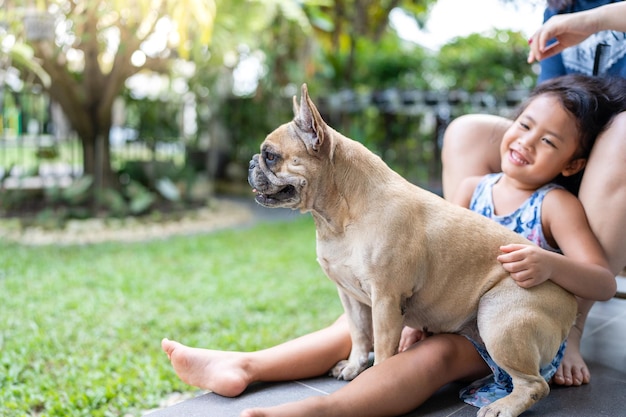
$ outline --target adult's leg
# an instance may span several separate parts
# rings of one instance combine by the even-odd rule
[[[162,348],[167,354],[177,375],[185,383],[229,397],[236,396],[242,393],[250,383],[261,381],[285,381],[318,376],[327,372],[338,362],[348,357],[351,347],[351,341],[346,316],[341,316],[338,320],[328,327],[270,348],[254,352],[237,352],[221,351],[189,347],[174,341],[163,339]]]
[[[241,417],[334,417],[395,416],[404,414],[418,407],[441,387],[448,383],[459,379],[472,378],[476,379],[488,374],[490,370],[471,343],[465,337],[451,334],[438,334],[417,343],[407,350],[389,358],[383,362],[368,369],[342,388],[328,396],[316,396],[300,401],[264,409],[254,409],[243,411]]]
[[[608,129],[596,141],[586,167],[579,193],[579,198],[585,209],[591,228],[605,251],[612,271],[616,276],[626,265],[626,239],[623,232],[626,227],[626,112],[617,116]],[[579,312],[577,322],[570,333],[567,350],[560,369],[555,376],[554,382],[564,385],[579,385],[590,382],[589,371],[580,353],[580,341],[587,316],[594,302],[579,299]]]
[[[616,117],[608,129],[598,137],[588,161],[579,193],[579,197],[584,207],[592,229],[599,240],[608,258],[611,269],[616,275],[626,266],[626,239],[623,232],[626,225],[626,111]]]
[[[444,197],[449,200],[453,197],[461,181],[468,177],[488,174],[500,171],[500,160],[499,147],[503,134],[512,124],[511,120],[499,116],[479,114],[471,114],[459,117],[452,121],[444,133],[442,152],[442,177]]]

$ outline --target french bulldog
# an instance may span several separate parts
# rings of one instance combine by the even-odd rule
[[[344,136],[326,124],[310,97],[305,83],[302,87],[300,104],[293,98],[294,119],[270,133],[250,162],[248,180],[256,195],[255,200],[263,206],[289,208],[311,213],[315,223],[317,259],[325,273],[336,284],[349,324],[353,347],[348,359],[337,364],[330,373],[341,379],[351,380],[366,368],[370,352],[374,349],[374,366],[395,354],[404,325],[437,333],[459,333],[483,342],[494,361],[511,375],[515,389],[509,395],[479,410],[478,416],[516,417],[549,393],[549,387],[538,371],[553,359],[574,322],[577,307],[574,296],[549,280],[529,290],[519,287],[496,259],[501,245],[512,243],[530,244],[528,240],[485,217],[446,201],[440,197],[407,181],[360,143]]]

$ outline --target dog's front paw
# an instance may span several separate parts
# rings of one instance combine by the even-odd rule
[[[360,373],[365,369],[357,364],[352,363],[348,360],[343,360],[339,362],[331,369],[330,374],[337,379],[349,381],[353,379]]]
[[[342,360],[337,363],[330,371],[330,375],[338,379],[343,380],[349,381],[354,379],[359,374],[365,370],[367,366],[367,360],[362,363],[354,363],[348,360]]]

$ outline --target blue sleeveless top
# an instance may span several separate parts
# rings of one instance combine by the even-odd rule
[[[540,247],[555,252],[560,252],[558,249],[553,247],[546,241],[541,222],[542,204],[546,194],[554,189],[560,189],[564,188],[556,184],[548,184],[535,191],[517,210],[512,213],[500,216],[495,214],[492,191],[493,187],[502,177],[502,173],[488,174],[480,181],[473,194],[470,203],[469,209],[495,221],[509,229],[523,236]]]

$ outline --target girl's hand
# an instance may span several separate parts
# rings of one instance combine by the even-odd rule
[[[505,270],[509,272],[514,281],[522,288],[530,288],[540,284],[549,279],[552,274],[552,269],[547,254],[548,252],[534,245],[514,244],[500,246],[500,250],[505,253],[496,258],[501,263]]]
[[[405,326],[402,331],[401,335],[400,344],[399,342],[398,352],[402,352],[404,351],[417,342],[422,340],[427,337],[426,333],[421,330],[410,328],[412,327]]]

